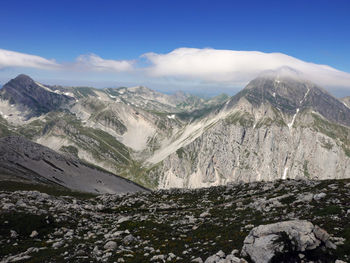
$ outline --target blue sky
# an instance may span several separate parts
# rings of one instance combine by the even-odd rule
[[[321,0],[265,1],[144,1],[18,1],[2,1],[0,11],[0,50],[18,52],[10,55],[31,54],[54,62],[60,65],[60,69],[47,69],[43,66],[23,65],[0,60],[0,84],[6,81],[22,71],[48,83],[57,82],[74,85],[85,84],[100,86],[144,84],[162,90],[181,89],[209,89],[221,87],[225,89],[237,89],[248,81],[223,77],[219,80],[205,78],[203,74],[197,72],[185,74],[172,68],[167,72],[154,71],[154,65],[158,68],[164,66],[157,60],[152,60],[145,54],[152,52],[158,55],[168,54],[180,48],[196,48],[195,52],[208,48],[213,50],[258,51],[266,53],[278,52],[303,61],[326,65],[346,73],[350,73],[350,1],[343,0],[325,1]],[[96,62],[89,57],[82,57],[84,62],[77,63],[78,56],[94,54],[103,60],[103,69],[96,69]],[[325,86],[346,87],[347,75],[342,76],[346,79],[341,83],[329,83],[325,80]],[[119,62],[124,61],[124,66],[109,63],[113,61]],[[186,51],[173,59],[181,58]],[[131,70],[125,63],[130,61]],[[204,59],[203,63],[212,62]],[[107,68],[104,59],[108,61]]]

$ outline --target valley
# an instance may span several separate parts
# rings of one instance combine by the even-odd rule
[[[232,182],[243,182],[266,181],[289,178],[296,179],[338,179],[350,177],[350,110],[346,105],[347,99],[339,100],[320,87],[303,79],[287,68],[283,68],[279,71],[260,76],[253,80],[240,92],[232,97],[221,95],[210,99],[206,99],[179,92],[172,95],[163,94],[144,87],[98,89],[86,87],[68,87],[44,85],[24,75],[20,75],[3,86],[0,92],[0,137],[12,135],[24,137],[62,154],[73,156],[93,165],[133,181],[150,189],[181,187],[182,188],[195,188],[222,185]]]

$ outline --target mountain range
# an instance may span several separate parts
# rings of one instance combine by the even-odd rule
[[[350,177],[350,98],[337,99],[321,87],[299,77],[299,73],[287,68],[283,68],[277,71],[265,73],[252,80],[245,88],[234,96],[221,95],[210,99],[206,99],[180,92],[170,95],[164,94],[141,86],[99,89],[88,87],[67,87],[46,85],[35,81],[25,75],[20,75],[6,83],[0,91],[0,137],[17,136],[26,137],[26,143],[36,143],[49,148],[61,156],[72,158],[86,164],[100,167],[109,172],[128,179],[150,189],[179,187],[194,188],[226,184],[230,182],[268,181],[287,178],[336,179]]]

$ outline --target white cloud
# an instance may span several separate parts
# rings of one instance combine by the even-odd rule
[[[49,60],[45,58],[38,56],[12,51],[0,49],[0,68],[13,67],[35,68],[42,69],[70,70],[75,70],[82,71],[89,70],[87,71],[105,72],[116,72],[131,71],[133,68],[134,61],[120,60],[110,60],[104,59],[94,54],[80,55],[74,62],[70,62],[62,64],[58,64],[53,60]]]
[[[303,61],[293,57],[280,53],[266,53],[255,51],[241,51],[227,50],[184,48],[178,48],[166,54],[148,53],[141,55],[150,63],[144,67],[141,60],[114,60],[106,59],[94,54],[81,55],[73,61],[60,64],[54,61],[38,56],[0,49],[0,69],[8,67],[46,69],[54,70],[63,76],[70,72],[96,72],[95,77],[100,73],[105,72],[110,75],[100,74],[102,76],[112,78],[116,78],[116,74],[121,73],[142,84],[144,82],[162,80],[162,83],[175,84],[181,83],[182,86],[196,87],[214,86],[219,86],[228,88],[235,87],[241,87],[260,74],[266,71],[276,70],[282,67],[287,67],[292,68],[302,73],[302,77],[326,87],[350,88],[350,74],[345,72],[340,71],[326,65],[321,65]]]
[[[82,55],[77,58],[74,67],[80,70],[86,70],[102,72],[104,71],[113,72],[120,72],[129,71],[133,70],[133,67],[134,61],[124,60],[107,60],[100,57],[94,54],[90,54],[86,55]]]
[[[49,69],[56,68],[59,66],[55,61],[46,59],[39,56],[31,55],[12,51],[1,49],[0,50],[0,70],[1,68],[12,67],[20,67],[35,68],[44,69],[42,68]]]
[[[265,71],[269,71],[278,69],[282,67],[289,67],[301,72],[309,80],[324,86],[335,86],[350,87],[350,74],[345,72],[340,71],[326,65],[322,65],[306,62],[281,53],[266,53],[254,51],[241,51],[227,50],[184,48],[178,48],[167,54],[147,53],[143,55],[152,63],[146,70],[151,76],[158,77],[172,77],[190,79],[194,79],[205,82],[222,83],[237,85],[243,85]]]

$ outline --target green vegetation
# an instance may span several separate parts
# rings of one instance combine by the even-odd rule
[[[295,219],[306,220],[326,230],[332,237],[345,238],[344,244],[337,244],[337,249],[318,250],[302,252],[308,256],[321,255],[329,256],[329,262],[334,262],[334,257],[348,262],[350,254],[350,220],[347,211],[350,179],[342,180],[308,181],[282,180],[274,182],[258,182],[247,184],[243,183],[192,190],[176,189],[169,191],[161,190],[152,192],[101,197],[76,201],[80,209],[54,211],[53,217],[49,212],[42,215],[31,214],[24,211],[0,214],[0,225],[5,227],[0,229],[0,235],[9,236],[9,230],[16,230],[20,236],[18,240],[11,239],[12,243],[4,243],[0,254],[5,255],[24,251],[29,247],[48,247],[44,250],[31,254],[33,261],[37,260],[47,262],[47,257],[56,262],[66,261],[79,262],[95,261],[92,252],[96,244],[101,251],[105,243],[111,239],[125,248],[123,238],[130,233],[135,239],[128,245],[130,249],[117,248],[107,260],[113,262],[122,257],[127,262],[149,262],[154,255],[167,255],[171,252],[182,258],[170,262],[190,262],[193,257],[200,257],[205,260],[208,256],[215,255],[220,249],[228,255],[234,249],[241,250],[245,238],[253,227],[273,223]],[[66,244],[61,248],[55,250],[47,240],[63,237],[67,231],[62,231],[61,237],[54,234],[59,228],[69,230],[74,228],[74,239],[62,238]],[[303,196],[323,192],[327,195],[319,201],[305,199]],[[29,239],[28,236],[34,228],[40,233],[39,239]],[[103,237],[108,233],[117,231],[130,231],[113,237]],[[37,209],[51,211],[44,200]],[[293,245],[285,235],[281,233],[280,240],[284,240],[287,246]],[[70,204],[74,201],[67,196],[59,199],[63,203]],[[101,204],[104,208],[95,212],[89,207]],[[276,260],[290,259],[282,254]],[[117,225],[118,218],[129,218]],[[155,252],[146,254],[151,246]],[[88,238],[89,231],[96,235]],[[275,204],[276,197],[282,205]],[[60,221],[54,220],[58,218],[65,220]],[[200,216],[204,211],[206,216]],[[65,252],[66,257],[61,256]],[[15,241],[18,245],[14,246]],[[83,255],[89,258],[79,256]]]
[[[92,114],[91,118],[98,122],[102,122],[102,124],[106,124],[108,126],[106,127],[111,126],[120,134],[124,134],[127,130],[127,128],[125,126],[113,111],[109,110],[105,110]]]
[[[149,150],[153,153],[157,150],[160,149],[161,146],[159,140],[158,142],[157,136],[153,136],[153,137],[148,138],[147,142],[147,146]]]
[[[6,191],[10,192],[17,191],[37,191],[51,195],[56,196],[71,196],[82,199],[86,199],[91,198],[97,196],[95,194],[76,191],[71,190],[58,185],[52,185],[52,186],[35,183],[27,182],[5,181],[1,180],[3,181],[0,181],[0,191]]]
[[[81,102],[82,106],[83,106],[90,110],[90,111],[98,113],[106,108],[106,105],[102,102],[94,98],[89,98],[85,99]],[[91,115],[94,116],[94,115],[95,114]]]
[[[69,154],[77,158],[78,158],[78,149],[75,147],[71,145],[67,146],[62,146],[59,150],[62,152],[68,153]]]
[[[331,150],[333,148],[333,144],[329,141],[325,139],[324,138],[321,142],[322,144],[321,146],[326,149],[329,150]]]
[[[247,127],[252,127],[254,123],[254,118],[251,114],[245,113],[237,112],[235,113],[234,113],[225,118],[225,120],[224,120],[226,125],[234,125],[239,124],[240,126]]]
[[[156,188],[158,184],[158,180],[157,173],[155,172],[159,167],[158,165],[149,168],[143,167],[141,162],[134,161],[130,161],[129,165],[123,167],[123,169],[119,175],[130,180],[139,184],[149,189],[154,189]]]
[[[176,153],[179,159],[182,159],[184,156],[185,152],[182,146],[181,149],[180,147],[177,151],[176,149]]]
[[[324,119],[318,115],[313,113],[312,115],[314,119],[313,126],[316,130],[326,135],[331,138],[336,140],[338,139],[347,145],[350,145],[350,132],[349,128],[346,127],[335,123],[330,122]]]
[[[10,131],[10,127],[7,121],[0,115],[0,138],[3,137],[9,136],[14,134],[14,133],[11,129]]]
[[[345,154],[349,157],[350,157],[350,129],[344,126],[334,123],[328,121],[316,114],[312,114],[313,118],[314,118],[313,127],[315,130],[320,132],[324,134],[333,139],[339,143],[343,149]],[[333,147],[327,143],[323,143],[323,147],[327,148],[328,147]]]
[[[21,135],[31,140],[35,138],[35,136],[40,136],[43,130],[43,128],[45,125],[45,123],[41,120],[34,120],[28,124],[19,128],[18,131]]]
[[[221,104],[219,105],[210,105],[207,107],[201,108],[190,112],[186,111],[178,113],[177,112],[177,116],[182,120],[189,121],[191,121],[203,118],[203,117],[207,116],[212,113],[215,113],[215,111],[220,109],[221,108]]]
[[[344,152],[348,158],[349,156],[350,158],[350,149],[343,145],[342,147]]]
[[[315,209],[314,214],[316,216],[327,216],[331,215],[340,214],[342,212],[340,207],[336,205],[328,205],[330,206],[321,207],[317,207],[319,208]]]
[[[114,137],[108,133],[101,130],[83,126],[80,120],[79,120],[72,114],[62,112],[47,116],[47,122],[42,132],[45,134],[50,133],[58,137],[63,136],[72,141],[81,148],[92,154],[95,159],[101,161],[112,160],[111,163],[117,166],[122,165],[128,165],[131,157],[130,156],[129,149],[121,143]],[[57,135],[56,132],[60,132]]]
[[[305,160],[303,165],[304,175],[306,178],[310,178],[310,175],[308,169],[308,162],[309,161]]]
[[[75,97],[79,98],[85,98],[90,96],[97,97],[96,93],[94,93],[94,88],[88,87],[74,87],[72,90]]]

